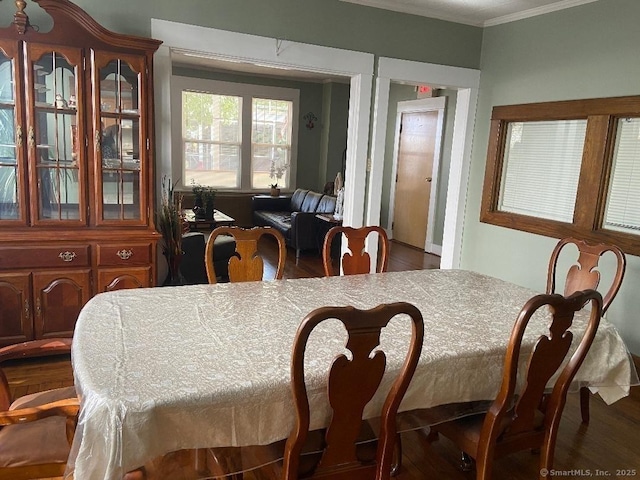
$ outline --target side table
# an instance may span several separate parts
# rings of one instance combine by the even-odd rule
[[[328,231],[333,227],[342,225],[342,219],[335,219],[332,214],[316,214],[315,218],[316,218],[317,239],[318,249],[321,256],[322,252],[324,241]],[[332,259],[336,259],[340,257],[341,249],[341,239],[342,235],[337,235],[334,239],[331,246],[330,253]]]
[[[212,230],[218,226],[231,226],[235,224],[235,219],[218,210],[214,210],[214,215],[213,219],[204,219],[196,218],[195,213],[190,209],[186,209],[181,212],[185,222],[188,223],[190,231],[197,231],[203,227],[208,230]]]

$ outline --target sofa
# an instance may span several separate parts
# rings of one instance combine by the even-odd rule
[[[297,259],[302,251],[311,249],[318,250],[322,247],[322,239],[318,238],[318,224],[315,216],[320,213],[331,214],[335,211],[336,200],[335,196],[304,189],[297,189],[290,197],[271,197],[263,195],[254,196],[252,200],[253,221],[255,226],[270,226],[280,231],[283,235],[287,245],[295,249]]]

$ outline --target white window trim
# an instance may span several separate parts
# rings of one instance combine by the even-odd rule
[[[289,186],[287,190],[296,188],[297,156],[297,143],[299,119],[299,101],[300,93],[297,89],[229,82],[200,78],[177,76],[172,76],[171,83],[171,134],[172,138],[171,147],[171,166],[172,178],[179,180],[176,186],[177,190],[189,190],[192,186],[183,184],[182,119],[182,92],[186,90],[242,97],[242,135],[241,158],[241,184],[239,188],[219,189],[217,191],[248,192],[268,191],[268,187],[252,189],[251,184],[251,153],[252,98],[261,98],[291,101],[293,105],[292,114],[292,127],[291,154],[289,170]]]

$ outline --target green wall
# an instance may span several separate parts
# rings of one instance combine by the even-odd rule
[[[150,18],[154,18],[294,41],[367,52],[382,56],[474,68],[479,66],[482,32],[481,28],[361,6],[336,0],[186,0],[179,2],[172,0],[73,0],[106,28],[122,33],[151,36]],[[50,24],[36,5],[29,0],[26,11],[34,23],[46,30]],[[14,1],[0,2],[0,24],[8,24],[12,19],[15,8]]]
[[[322,126],[323,134],[326,130],[327,135],[326,142],[326,168],[319,173],[319,182],[318,189],[321,191],[325,183],[330,181],[334,181],[338,172],[342,172],[342,177],[344,178],[344,171],[343,158],[347,143],[347,135],[350,89],[350,84],[328,83],[325,88],[325,101],[323,109],[323,118],[327,118]]]
[[[479,222],[480,205],[486,158],[491,110],[496,105],[617,96],[640,94],[640,27],[640,2],[636,0],[601,0],[596,2],[524,20],[485,29],[482,49],[481,76],[463,239],[461,267],[478,271],[541,291],[545,289],[548,258],[557,240],[486,224]],[[619,293],[606,315],[617,327],[633,353],[640,354],[640,323],[637,317],[640,310],[640,296],[636,293],[640,280],[640,258],[629,256],[626,276]],[[610,276],[612,268],[605,265],[605,273]]]

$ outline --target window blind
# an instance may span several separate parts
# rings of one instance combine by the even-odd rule
[[[586,132],[587,119],[573,120],[522,122],[513,122],[509,124],[505,149],[505,158],[498,209],[502,211],[571,223],[573,220],[576,196]]]
[[[614,149],[612,169],[605,213],[604,227],[612,230],[632,232],[637,234],[640,230],[640,118],[625,118],[618,121],[617,131]]]

